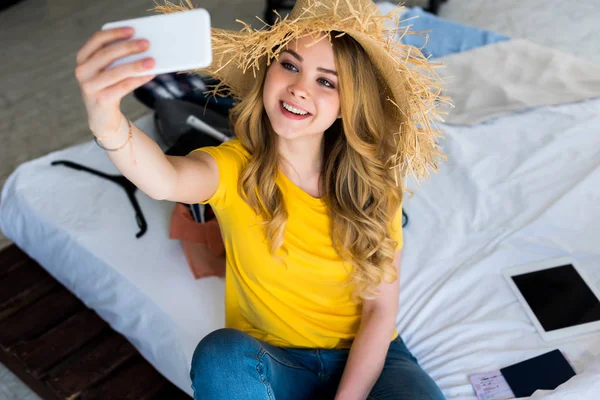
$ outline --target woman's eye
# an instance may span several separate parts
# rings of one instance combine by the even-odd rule
[[[296,67],[292,64],[286,62],[282,62],[281,64],[285,69],[292,70],[296,70]]]
[[[325,86],[332,88],[334,88],[333,84],[332,84],[327,80],[323,78],[321,78],[317,81],[322,82],[322,85]]]
[[[292,71],[298,71],[296,67],[292,64],[287,62],[281,62],[282,67],[285,69]],[[333,88],[335,88],[332,83],[327,80],[323,78],[319,78],[317,81],[322,85],[326,87]]]

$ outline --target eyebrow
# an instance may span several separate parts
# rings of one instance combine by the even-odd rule
[[[280,52],[282,53],[289,53],[296,58],[301,62],[305,61],[302,58],[299,54],[292,50],[288,49],[285,49]],[[321,67],[317,67],[317,70],[323,72],[338,76],[337,72],[333,71],[334,70],[326,69]]]

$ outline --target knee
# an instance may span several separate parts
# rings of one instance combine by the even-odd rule
[[[206,379],[213,377],[218,377],[222,378],[224,374],[235,374],[239,373],[239,368],[245,365],[244,358],[254,358],[260,349],[260,345],[258,341],[247,334],[238,330],[229,328],[224,328],[213,331],[202,339],[197,346],[193,355],[190,376],[193,382],[201,376]]]

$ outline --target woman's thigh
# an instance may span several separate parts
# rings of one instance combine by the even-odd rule
[[[383,370],[372,390],[368,398],[370,400],[411,400],[415,399],[424,400],[444,400],[445,398],[440,389],[435,382],[419,365],[416,358],[411,353],[399,335],[390,345]]]
[[[214,331],[205,337],[197,346],[193,356],[190,374],[194,391],[194,399],[285,399],[298,400],[313,399],[317,387],[317,377],[310,367],[310,350],[306,351],[305,358],[302,352],[295,350],[291,352],[262,342],[239,330],[225,328]]]

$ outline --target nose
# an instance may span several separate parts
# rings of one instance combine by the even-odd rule
[[[303,79],[299,78],[293,82],[289,85],[288,90],[293,96],[305,99],[309,97],[309,93],[307,89],[306,85]]]

